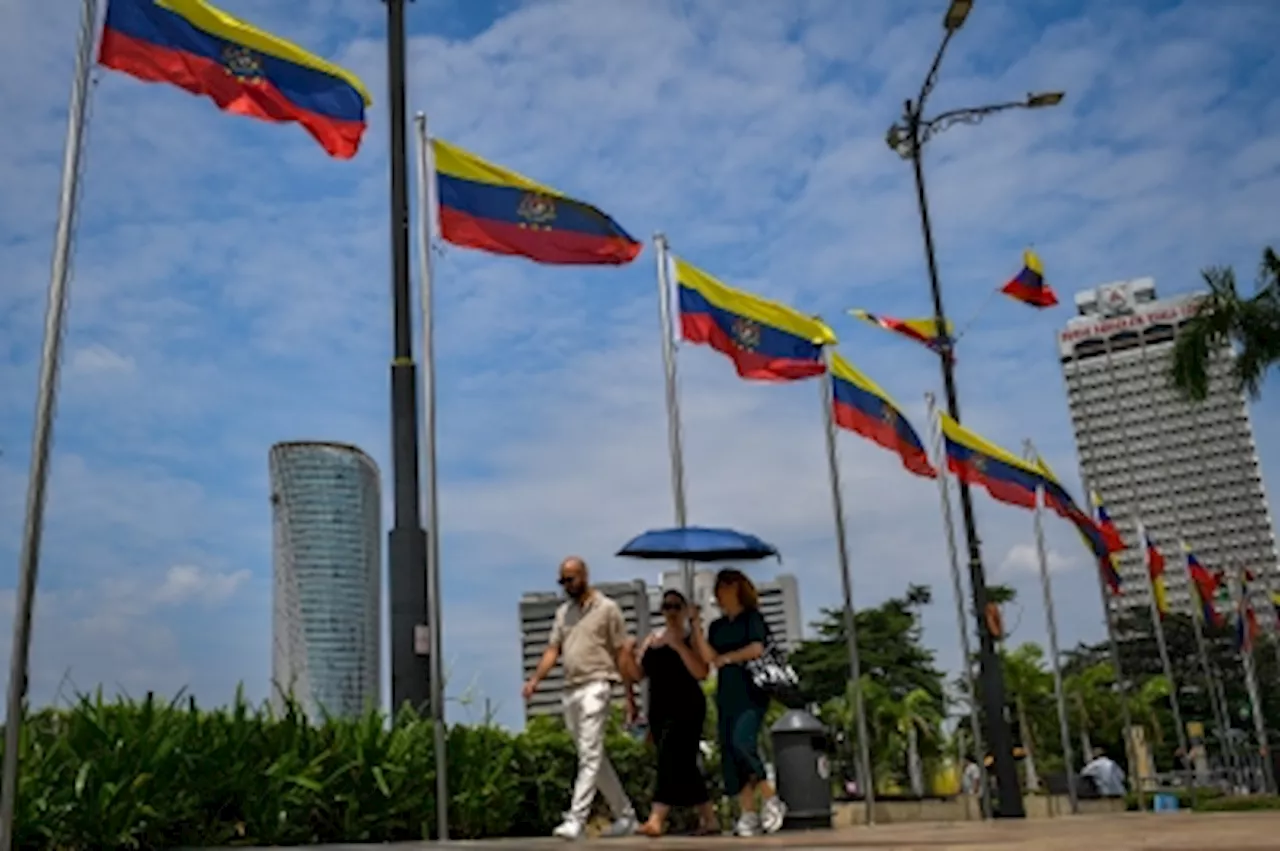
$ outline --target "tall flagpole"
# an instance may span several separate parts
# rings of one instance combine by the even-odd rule
[[[1216,679],[1210,665],[1196,607],[1193,606],[1192,617],[1199,659],[1205,676],[1205,683],[1219,736],[1226,748],[1226,729],[1223,723],[1224,714],[1219,707]],[[1182,546],[1187,546],[1182,519],[1182,512],[1175,497],[1170,464],[1166,454],[1166,433],[1168,429],[1168,418],[1161,418],[1162,422],[1156,436],[1156,446],[1159,468],[1169,494],[1176,531]],[[1147,402],[1153,411],[1157,407],[1156,382],[1157,377],[1153,372],[1148,358],[1145,336],[1139,332],[1139,353],[1144,372]],[[1198,590],[1191,579],[1189,566],[1186,571],[1189,597],[1193,589]],[[1198,418],[1193,410],[1192,417],[1198,430]],[[1190,762],[1191,754],[1188,748],[1185,756]]]
[[[1133,725],[1130,704],[1130,684],[1124,673],[1111,603],[1111,592],[1102,572],[1102,565],[1098,564],[1095,572],[1108,640],[1111,659],[1116,678],[1116,686],[1120,695],[1123,729],[1122,738],[1128,770],[1127,779],[1137,798],[1139,810],[1146,811],[1145,794],[1139,776],[1139,763],[1137,749],[1132,735]],[[1091,516],[1097,517],[1092,508],[1092,498],[1095,491],[1081,456],[1079,467],[1082,486],[1091,506]],[[1086,445],[1082,448],[1092,457],[1094,447],[1089,430],[1083,429],[1079,431]],[[1080,367],[1073,348],[1070,361],[1073,375],[1079,374]],[[1093,758],[1093,753],[1085,753],[1082,758],[1087,762]],[[1113,556],[1109,554],[1107,558],[1110,567],[1115,568]],[[1068,392],[1072,388],[1068,381]]]
[[[859,743],[859,759],[861,763],[866,825],[875,824],[875,789],[864,703],[850,567],[833,411],[833,386],[828,348],[824,346],[822,350],[825,368],[821,375],[820,389],[826,440],[826,446],[843,595],[843,615],[855,707],[855,712]]]
[[[1079,804],[1066,699],[1061,668],[1058,638],[1043,526],[1044,486],[1039,484],[1036,489],[1034,517],[1034,530],[1048,637],[1055,694],[1067,781],[1069,800],[1072,814],[1079,814]],[[1028,460],[1033,461],[1039,457],[1031,441],[1027,439],[1025,448]]]
[[[26,693],[31,631],[50,464],[50,453],[70,275],[72,240],[75,229],[80,173],[97,18],[97,0],[83,0],[65,146],[41,359],[20,561],[5,722],[4,751],[0,779],[0,851],[10,851],[13,845],[20,739]]]
[[[657,233],[654,238],[659,296],[660,328],[664,371],[669,450],[675,522],[678,527],[687,527],[687,513],[675,344],[669,247],[665,234]],[[686,561],[681,564],[682,583],[685,595],[691,604],[696,602],[693,596],[693,568],[691,562]]]
[[[947,547],[961,649],[963,656],[963,675],[969,698],[969,717],[974,744],[975,760],[979,768],[981,812],[984,818],[991,819],[990,781],[985,764],[985,752],[979,716],[979,702],[973,670],[973,657],[964,604],[965,596],[961,574],[947,474],[948,467],[935,396],[929,391],[925,396],[928,409],[928,420],[932,432],[933,454],[940,494],[942,515]]]
[[[1203,632],[1201,608],[1193,606],[1191,617],[1200,661],[1205,677],[1215,724],[1223,751],[1222,756],[1229,762],[1234,749],[1229,739],[1228,733],[1229,727],[1227,709],[1219,702],[1222,696],[1220,692],[1221,686],[1211,665]],[[1184,540],[1183,564],[1187,579],[1189,595],[1193,593],[1200,599],[1200,590],[1191,573],[1190,564],[1191,552]],[[1212,600],[1207,600],[1208,605],[1212,608],[1216,603]]]
[[[1276,791],[1265,719],[1263,715],[1254,662],[1252,641],[1246,616],[1246,607],[1252,604],[1246,593],[1244,568],[1238,568],[1230,589],[1238,621],[1237,628],[1242,631],[1241,659],[1244,670],[1252,718],[1255,730],[1256,742],[1262,765],[1263,792],[1269,794]]]
[[[1155,593],[1155,585],[1148,566],[1145,542],[1139,539],[1138,543],[1149,594],[1150,608],[1157,647],[1163,670],[1170,687],[1170,703],[1175,722],[1178,743],[1184,754],[1188,752],[1185,729],[1183,725],[1178,695],[1178,686],[1171,667]],[[1107,385],[1113,408],[1117,413],[1126,438],[1123,453],[1128,487],[1133,495],[1133,505],[1135,529],[1141,532],[1141,538],[1146,539],[1145,528],[1140,519],[1145,513],[1144,503],[1139,494],[1130,442],[1132,431],[1123,405],[1117,392],[1115,370],[1110,339],[1103,341],[1107,375]]]
[[[447,733],[445,722],[442,626],[441,576],[439,524],[438,463],[436,432],[437,389],[434,351],[434,307],[431,251],[435,206],[432,188],[434,171],[431,158],[426,114],[419,112],[415,117],[418,164],[417,180],[419,219],[420,302],[422,333],[424,450],[426,457],[427,550],[426,567],[429,609],[429,626],[430,704],[433,723],[436,775],[438,840],[447,841],[449,837],[448,822]]]

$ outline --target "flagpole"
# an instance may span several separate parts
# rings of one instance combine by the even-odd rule
[[[1192,616],[1193,626],[1200,662],[1204,672],[1215,722],[1226,760],[1231,763],[1233,747],[1229,740],[1227,731],[1229,726],[1224,720],[1227,716],[1227,712],[1220,702],[1220,685],[1210,663],[1201,620],[1201,607],[1193,607]],[[1188,584],[1188,594],[1194,593],[1203,603],[1199,587],[1191,573],[1190,564],[1190,553],[1184,540],[1183,562]],[[1208,605],[1214,608],[1214,600],[1207,600]]]
[[[1197,613],[1193,605],[1192,618],[1201,665],[1205,674],[1212,712],[1225,748],[1226,744],[1226,734],[1223,722],[1223,714],[1218,703],[1218,691],[1215,685],[1215,679],[1209,662]],[[1182,515],[1177,499],[1173,497],[1173,484],[1170,465],[1165,453],[1165,434],[1168,426],[1162,423],[1157,434],[1156,448],[1162,477],[1169,492],[1176,532],[1182,545],[1186,546]],[[1147,357],[1146,337],[1139,333],[1139,353],[1144,372],[1148,404],[1154,409],[1157,405],[1156,380]],[[1192,581],[1188,567],[1187,571],[1189,600],[1193,588],[1198,589]],[[1192,417],[1198,428],[1197,412],[1192,411]],[[1186,759],[1191,760],[1190,748],[1186,748]]]
[[[1263,793],[1271,794],[1275,791],[1275,786],[1265,719],[1263,716],[1254,663],[1252,640],[1250,633],[1250,625],[1246,616],[1246,607],[1251,604],[1246,593],[1244,568],[1238,568],[1230,590],[1238,621],[1237,628],[1242,630],[1242,639],[1240,650],[1250,704],[1251,714],[1254,725],[1257,745],[1262,764]]]
[[[72,242],[75,229],[81,165],[98,10],[96,0],[83,0],[65,146],[39,377],[13,631],[5,724],[3,764],[0,772],[0,851],[10,851],[13,845],[21,726],[27,687],[32,622],[50,465],[50,455],[70,277]]]
[[[1149,595],[1150,608],[1158,651],[1164,673],[1169,683],[1171,708],[1174,716],[1178,743],[1184,754],[1188,753],[1185,729],[1183,725],[1178,695],[1178,687],[1170,663],[1155,593],[1155,585],[1147,562],[1145,529],[1140,518],[1147,512],[1139,493],[1130,443],[1132,432],[1127,415],[1118,395],[1114,363],[1110,339],[1106,339],[1104,345],[1108,391],[1125,435],[1124,457],[1127,483],[1133,496],[1135,528],[1142,531],[1140,546],[1143,574],[1146,578]]]
[[[656,257],[662,351],[664,375],[672,492],[676,526],[687,527],[687,513],[675,343],[669,246],[665,235],[657,232],[653,237]],[[685,560],[681,565],[682,582],[686,599],[695,604],[693,593],[693,571],[691,562]]]
[[[1137,798],[1139,812],[1146,809],[1145,795],[1139,776],[1139,762],[1136,746],[1132,739],[1133,722],[1129,704],[1130,694],[1129,681],[1125,678],[1111,604],[1109,586],[1102,573],[1102,565],[1098,564],[1095,572],[1113,668],[1116,676],[1116,685],[1121,698],[1122,721],[1124,725],[1122,737],[1128,771],[1127,779]],[[1082,459],[1079,465],[1082,485],[1091,505],[1091,515],[1096,518],[1096,512],[1092,510],[1092,497],[1095,491]],[[1089,431],[1085,429],[1080,432],[1086,444],[1084,448],[1092,458],[1093,442]],[[1070,361],[1073,376],[1079,368],[1073,349]],[[1108,553],[1108,566],[1115,570],[1114,558]],[[1083,758],[1086,762],[1094,757],[1092,753],[1086,753]]]
[[[1067,779],[1068,794],[1072,815],[1079,814],[1078,795],[1065,693],[1061,668],[1057,629],[1043,528],[1044,486],[1037,485],[1034,518],[1034,530],[1048,637],[1056,703]],[[1027,460],[1034,462],[1039,456],[1029,438],[1025,443]]]
[[[990,781],[985,764],[985,751],[978,712],[979,701],[972,666],[974,662],[964,605],[965,597],[955,536],[955,530],[947,476],[948,466],[935,395],[928,391],[925,395],[933,441],[933,461],[937,471],[942,513],[957,619],[957,623],[963,660],[962,664],[964,679],[969,698],[969,717],[980,781],[980,804],[983,818],[991,819]]]
[[[859,759],[861,763],[866,825],[875,824],[875,797],[874,780],[861,679],[860,659],[857,638],[850,566],[834,419],[832,410],[834,398],[829,349],[825,346],[821,349],[825,368],[821,374],[820,389],[826,440],[826,447],[843,596],[843,615],[855,707],[855,712],[859,743]]]
[[[428,589],[430,645],[429,650],[431,715],[433,723],[436,776],[437,827],[439,841],[449,841],[448,819],[447,732],[445,725],[439,520],[436,382],[434,335],[434,305],[431,249],[435,208],[432,177],[434,170],[431,159],[426,114],[419,111],[415,117],[418,164],[417,187],[420,226],[419,231],[420,301],[422,336],[423,447],[426,458],[427,547],[426,576]]]

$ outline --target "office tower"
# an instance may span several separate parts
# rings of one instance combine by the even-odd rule
[[[759,596],[759,607],[779,647],[786,652],[794,650],[803,639],[803,622],[801,618],[797,579],[791,574],[781,574],[771,580],[752,577]],[[693,601],[701,606],[705,625],[721,615],[714,596],[715,570],[703,568],[695,571]],[[682,574],[679,570],[662,572],[657,586],[649,588],[651,622],[661,623],[660,607],[662,594],[666,589],[684,590]]]
[[[312,720],[320,719],[322,711],[334,716],[353,716],[379,705],[380,683],[381,493],[377,465],[363,452],[352,445],[324,442],[287,442],[274,445],[269,454],[274,545],[273,646],[272,675],[274,704],[283,705],[283,692],[291,693]]]
[[[524,594],[519,604],[523,677],[526,681],[533,673],[546,647],[557,609],[566,599],[560,592],[529,592]],[[641,639],[650,631],[649,600],[643,580],[637,580],[630,582],[596,584],[594,589],[615,601],[621,609],[629,634]],[[562,711],[563,671],[558,664],[543,682],[531,700],[526,703],[526,719],[540,715],[560,715]],[[615,699],[622,698],[622,690],[620,685],[613,690]]]
[[[1145,565],[1136,529],[1139,518],[1167,562],[1166,581],[1170,608],[1192,613],[1180,541],[1186,541],[1209,569],[1250,569],[1261,578],[1253,588],[1260,623],[1271,624],[1274,609],[1266,602],[1266,585],[1277,583],[1277,551],[1245,397],[1236,389],[1231,376],[1231,351],[1223,349],[1212,366],[1209,397],[1201,404],[1186,402],[1169,383],[1168,372],[1177,329],[1194,314],[1198,298],[1195,294],[1159,300],[1151,277],[1104,285],[1075,295],[1077,313],[1057,335],[1081,470],[1087,486],[1100,493],[1128,548],[1116,558],[1125,589],[1111,604],[1122,610],[1149,606]]]

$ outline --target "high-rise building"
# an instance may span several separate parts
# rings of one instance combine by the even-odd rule
[[[780,574],[773,579],[754,581],[759,597],[759,607],[779,647],[785,652],[793,651],[803,639],[803,622],[801,616],[797,580],[792,574]],[[694,572],[693,601],[702,608],[704,625],[721,615],[714,596],[715,570],[699,569]],[[657,585],[649,588],[650,616],[652,623],[661,623],[661,596],[667,589],[684,590],[681,571],[668,571],[661,574]]]
[[[524,680],[532,675],[547,645],[557,608],[566,600],[560,592],[530,592],[524,594],[519,604],[519,615],[521,631],[522,667]],[[649,600],[643,580],[629,582],[596,584],[594,590],[614,600],[620,607],[629,632],[632,636],[643,637],[650,631]],[[560,715],[562,711],[563,675],[561,666],[557,665],[541,684],[531,700],[526,703],[526,718],[541,715]],[[622,689],[619,685],[614,691],[615,700],[622,698]]]
[[[356,715],[379,705],[380,683],[381,493],[378,468],[372,459],[355,446],[328,442],[287,442],[275,444],[269,454],[274,546],[273,642],[272,683],[273,700],[279,707],[286,692],[293,695],[310,717]]]
[[[1210,569],[1251,570],[1263,580],[1254,583],[1255,605],[1262,623],[1271,623],[1274,608],[1267,604],[1266,586],[1277,584],[1277,549],[1245,397],[1232,382],[1232,352],[1224,348],[1213,361],[1208,399],[1199,404],[1185,401],[1171,385],[1168,376],[1176,332],[1196,312],[1197,294],[1159,300],[1151,277],[1103,285],[1075,295],[1077,315],[1056,335],[1081,468],[1087,486],[1100,494],[1129,547],[1116,558],[1125,589],[1110,604],[1124,610],[1150,606],[1145,563],[1137,532],[1139,520],[1166,561],[1166,584],[1171,609],[1192,612],[1182,547],[1184,540]]]

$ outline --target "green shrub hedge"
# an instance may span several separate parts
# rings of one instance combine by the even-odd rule
[[[23,726],[15,846],[24,849],[80,850],[391,841],[430,838],[435,834],[435,765],[431,722],[404,712],[392,722],[376,712],[359,719],[308,724],[294,707],[278,715],[240,700],[223,710],[203,711],[192,701],[107,701],[86,697],[68,709],[43,710],[29,716]],[[452,726],[447,736],[451,838],[545,835],[558,823],[567,805],[577,762],[572,740],[560,723],[540,718],[519,735],[490,725]],[[608,752],[639,810],[647,812],[655,775],[651,749],[622,732],[615,720],[608,733]]]

